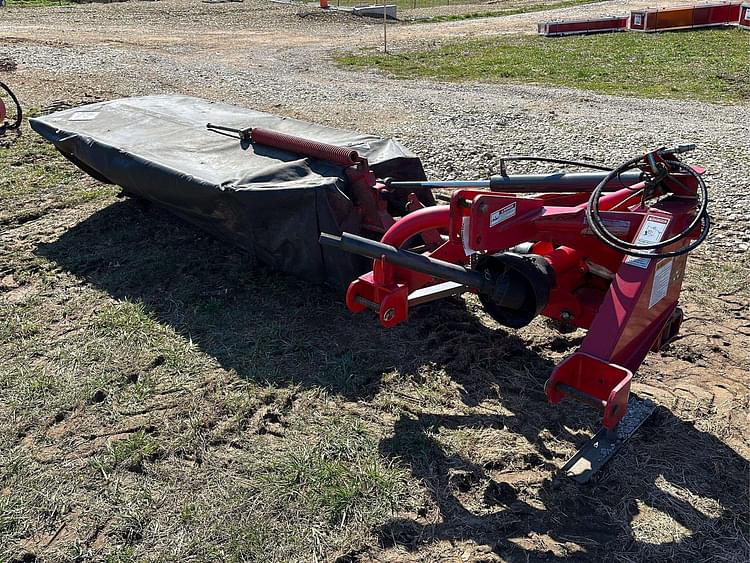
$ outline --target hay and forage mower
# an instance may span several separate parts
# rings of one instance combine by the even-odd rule
[[[688,254],[704,240],[709,230],[707,189],[701,169],[683,164],[678,156],[694,147],[661,148],[630,160],[613,169],[586,163],[534,157],[503,158],[499,175],[484,181],[427,182],[419,159],[396,142],[188,97],[151,96],[103,102],[31,119],[31,126],[78,166],[100,180],[120,185],[126,195],[144,198],[251,252],[267,265],[311,281],[343,286],[350,282],[345,301],[352,311],[374,310],[385,328],[406,321],[411,306],[467,292],[475,292],[487,313],[501,325],[520,329],[541,314],[564,326],[588,329],[579,349],[553,369],[545,388],[551,404],[569,396],[602,410],[603,427],[563,469],[579,481],[586,481],[653,411],[653,403],[630,397],[631,379],[650,350],[658,350],[677,334],[683,316],[678,304]],[[586,168],[590,171],[536,175],[508,173],[508,162],[535,159]],[[435,194],[450,203],[438,206]],[[208,119],[228,125],[207,125]]]

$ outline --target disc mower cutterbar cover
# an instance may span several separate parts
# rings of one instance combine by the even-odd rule
[[[360,232],[360,218],[349,195],[344,167],[261,145],[241,143],[238,139],[207,130],[208,122],[239,128],[260,127],[354,149],[369,162],[377,176],[401,179],[425,179],[420,160],[395,141],[189,97],[173,96],[150,96],[102,102],[71,109],[29,120],[33,129],[56,146],[65,156],[95,178],[121,186],[126,194],[150,200],[209,232],[254,253],[258,259],[273,268],[317,283],[326,282],[341,288],[368,268],[367,261],[349,254],[323,248],[318,243],[319,232]]]

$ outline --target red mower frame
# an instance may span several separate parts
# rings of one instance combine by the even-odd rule
[[[384,182],[389,190],[422,186],[454,188],[449,205],[420,209],[396,221],[378,243],[345,233],[340,237],[322,234],[321,243],[374,258],[373,269],[350,284],[345,303],[353,313],[373,309],[384,327],[392,327],[407,320],[410,306],[467,291],[477,293],[486,311],[502,325],[520,329],[540,314],[565,325],[588,330],[579,349],[554,368],[544,388],[550,404],[569,396],[601,410],[604,430],[566,468],[587,456],[582,481],[588,478],[654,409],[638,409],[639,420],[622,424],[629,410],[631,380],[650,350],[658,350],[677,335],[683,315],[678,305],[688,254],[708,235],[707,192],[702,169],[682,164],[675,155],[695,147],[684,146],[673,149],[663,148],[639,157],[608,173],[495,177],[485,184],[490,190],[462,189],[461,182]],[[482,182],[466,182],[472,187]]]

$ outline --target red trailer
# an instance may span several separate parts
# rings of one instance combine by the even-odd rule
[[[630,15],[629,28],[634,31],[654,32],[665,30],[673,30],[732,25],[736,25],[740,15],[740,2],[720,2],[715,3],[663,8],[649,8],[642,10],[632,11]]]
[[[538,23],[538,34],[548,37],[570,35],[623,31],[627,31],[628,17],[626,16],[618,17],[613,16],[589,19],[556,20]]]
[[[750,30],[750,2],[746,2],[741,5],[740,10],[740,15],[738,24],[741,29]]]

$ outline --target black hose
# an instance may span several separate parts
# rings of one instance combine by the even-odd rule
[[[21,106],[16,96],[4,82],[0,82],[0,86],[10,97],[13,101],[15,105],[16,109],[16,117],[14,122],[6,125],[2,128],[7,129],[18,129],[21,125],[23,117],[23,114]]]
[[[520,161],[525,161],[546,162],[580,167],[604,171],[611,171],[611,168],[602,165],[585,162],[547,157],[533,156],[522,156],[514,156],[502,157],[500,160],[500,172],[502,176],[508,176],[505,162]]]
[[[680,256],[692,251],[704,241],[710,231],[710,218],[708,214],[708,188],[703,178],[690,167],[681,162],[674,160],[664,160],[666,164],[684,171],[697,180],[701,194],[701,204],[692,222],[679,233],[669,239],[652,244],[648,244],[626,241],[618,238],[607,229],[600,215],[599,200],[607,183],[614,178],[635,167],[643,160],[644,156],[639,156],[624,163],[609,173],[591,193],[586,210],[587,222],[597,237],[608,246],[618,251],[631,256],[656,259]],[[691,243],[676,250],[658,253],[648,252],[680,241],[686,238],[700,223],[701,231],[698,237]],[[653,179],[652,182],[659,182],[669,175],[665,170],[665,174]],[[676,178],[671,179],[681,184]]]

